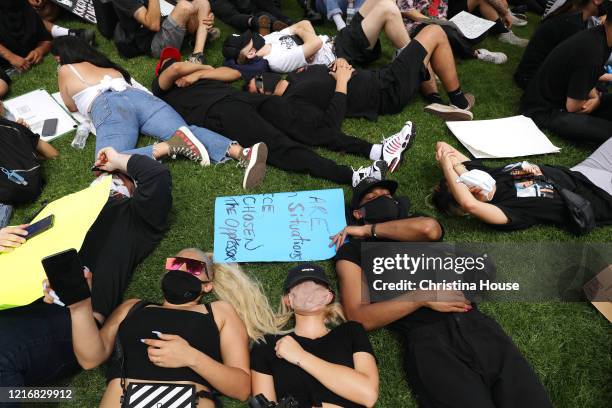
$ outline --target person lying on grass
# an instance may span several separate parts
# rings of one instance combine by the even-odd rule
[[[251,352],[251,364],[252,390],[253,395],[263,394],[268,400],[279,401],[292,397],[297,400],[299,408],[324,407],[336,407],[353,408],[374,406],[378,398],[379,384],[379,375],[374,353],[366,332],[360,323],[345,320],[340,305],[334,301],[335,295],[322,267],[311,263],[302,263],[289,270],[284,286],[279,311],[278,329],[283,329],[291,319],[295,321],[294,329],[287,335],[270,335],[265,337],[265,342],[255,344]]]
[[[107,374],[107,387],[99,406],[105,408],[118,407],[130,384],[143,383],[160,383],[194,385],[198,398],[198,407],[215,408],[216,392],[243,401],[251,394],[251,378],[249,367],[249,339],[261,342],[264,333],[275,333],[274,318],[267,301],[258,284],[253,281],[235,264],[213,264],[209,255],[196,248],[188,248],[167,259],[161,285],[163,303],[156,304],[133,299],[123,302],[99,329],[94,320],[91,297],[70,306],[74,352],[79,363],[84,369],[93,369],[109,359],[113,351],[120,347],[123,358],[112,357]],[[202,304],[201,298],[212,291],[220,300]],[[45,294],[45,302],[52,303],[54,299],[49,286]],[[91,281],[91,274],[85,271],[85,280]],[[61,292],[54,295],[61,300]]]
[[[108,200],[85,236],[79,254],[80,260],[93,274],[91,301],[94,319],[101,325],[121,302],[126,288],[137,265],[157,247],[168,228],[168,218],[172,203],[172,181],[169,171],[160,163],[146,156],[120,154],[111,148],[101,149],[99,159],[95,165],[105,172],[112,173],[113,178]],[[0,386],[27,386],[51,384],[78,371],[78,365],[73,351],[70,318],[68,308],[47,304],[39,299],[27,305],[0,311]],[[21,227],[0,230],[0,252],[9,251],[24,244],[26,233]]]
[[[211,163],[221,163],[231,158],[237,160],[245,170],[242,188],[249,189],[260,184],[264,179],[266,170],[267,148],[264,143],[255,143],[249,148],[245,148],[219,134],[205,128],[194,126],[188,126],[181,116],[165,102],[136,85],[127,71],[78,38],[66,36],[56,39],[53,45],[52,52],[60,66],[58,72],[58,83],[62,99],[71,112],[79,111],[83,115],[91,119],[96,131],[96,154],[101,148],[109,146],[120,152],[145,155],[157,159],[179,155],[205,166]],[[136,148],[140,132],[153,137],[161,142],[146,147]]]
[[[581,196],[590,202],[597,225],[606,225],[612,223],[612,138],[610,138],[585,160],[570,169],[564,167],[533,164],[525,161],[511,164],[500,168],[490,168],[470,159],[445,142],[438,142],[436,146],[436,159],[444,175],[440,183],[433,189],[432,200],[437,209],[450,215],[470,215],[483,222],[501,230],[514,230],[523,229],[538,224],[551,224],[571,228],[571,222],[565,202],[559,193],[559,188],[567,189]]]
[[[391,180],[364,179],[353,191],[350,205],[353,223],[331,238],[338,247],[335,262],[342,305],[347,318],[361,323],[367,331],[388,327],[403,339],[405,373],[412,392],[421,408],[471,407],[476,408],[526,407],[553,408],[548,395],[533,370],[512,341],[495,321],[484,314],[459,291],[411,291],[387,300],[371,301],[368,280],[362,268],[362,243],[440,241],[443,235],[442,227],[435,219],[410,213],[405,200],[395,194],[398,184]],[[351,241],[345,242],[347,235]]]

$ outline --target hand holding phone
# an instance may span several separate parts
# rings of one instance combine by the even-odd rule
[[[27,233],[26,237],[25,235],[26,240],[29,240],[43,232],[53,227],[54,223],[54,216],[53,214],[25,227],[24,229]]]
[[[90,289],[84,274],[84,268],[81,263],[76,249],[71,249],[43,258],[42,261],[43,266],[49,280],[50,286],[57,296],[57,300],[61,300],[65,305],[69,306],[91,297]]]

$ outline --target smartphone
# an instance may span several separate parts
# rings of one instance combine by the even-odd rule
[[[53,136],[57,130],[58,120],[57,118],[49,118],[51,119],[46,119],[43,123],[43,125],[41,133],[42,136]]]
[[[78,255],[77,250],[73,248],[55,254],[42,259],[42,264],[48,278],[51,286],[62,302],[68,306],[90,297],[91,295],[89,287],[83,273],[83,267]]]
[[[54,215],[52,214],[24,228],[29,234],[25,236],[26,240],[32,239],[32,238],[49,229],[54,226]]]

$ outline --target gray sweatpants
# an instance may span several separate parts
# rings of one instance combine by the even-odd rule
[[[571,170],[580,172],[585,176],[594,184],[605,191],[612,196],[612,137],[611,137],[586,159],[577,165],[571,168]]]

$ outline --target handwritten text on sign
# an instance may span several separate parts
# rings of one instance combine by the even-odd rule
[[[344,198],[342,189],[323,190],[222,197],[216,198],[215,209],[214,255],[216,262],[294,261],[319,260],[331,258],[335,253],[333,248],[329,248],[330,236],[338,232],[346,225],[344,211]]]

